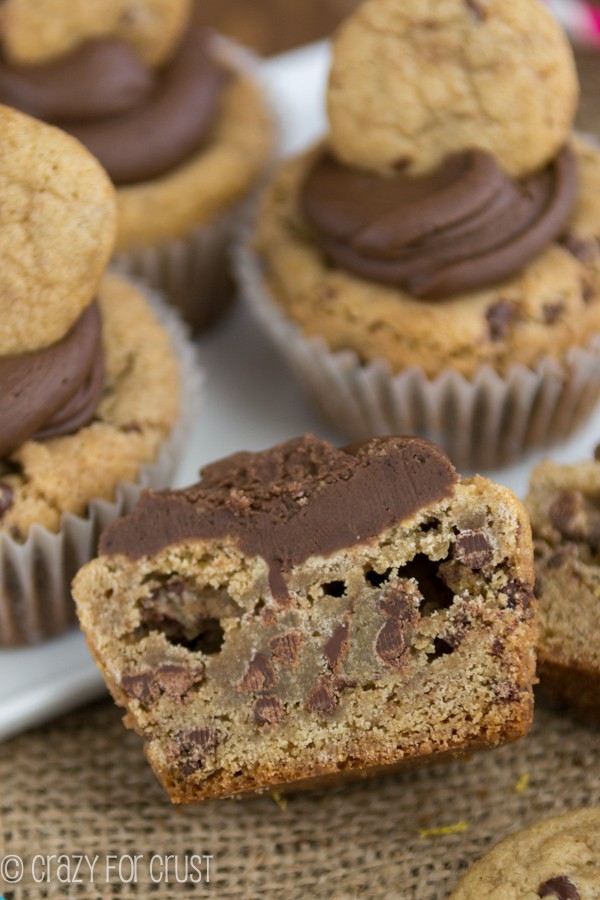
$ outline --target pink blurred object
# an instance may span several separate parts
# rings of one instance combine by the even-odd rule
[[[586,2],[586,0],[545,0],[546,4],[562,23],[565,28],[573,39],[579,42],[596,47],[600,49],[600,6],[594,3]]]

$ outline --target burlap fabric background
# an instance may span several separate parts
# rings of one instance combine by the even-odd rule
[[[24,858],[26,875],[18,886],[0,886],[6,900],[61,897],[100,898],[211,896],[221,898],[336,898],[385,898],[407,900],[444,900],[465,869],[499,839],[536,819],[584,805],[600,805],[600,732],[539,708],[533,732],[519,744],[461,761],[318,793],[295,795],[279,802],[269,797],[240,802],[213,803],[183,810],[171,808],[145,762],[138,737],[122,728],[119,711],[108,700],[0,745],[0,859],[11,853]],[[151,884],[144,864],[137,884],[106,883],[61,885],[54,879],[50,884],[34,885],[26,867],[35,854],[142,855],[146,861],[154,854],[213,854],[209,885]],[[600,57],[588,53],[581,58],[584,87],[580,128],[600,132]],[[460,825],[467,830],[446,834],[431,834],[429,830]]]

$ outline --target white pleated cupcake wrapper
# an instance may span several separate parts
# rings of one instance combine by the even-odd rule
[[[125,274],[144,279],[150,286],[164,293],[180,311],[194,333],[204,330],[226,312],[235,295],[235,286],[232,274],[231,251],[235,230],[246,215],[246,208],[253,206],[255,195],[272,163],[270,158],[265,163],[264,171],[243,199],[221,212],[209,222],[196,227],[184,237],[163,240],[154,247],[139,246],[115,255],[112,265]],[[213,40],[217,53],[225,63],[259,81],[258,60],[253,54],[228,39],[214,34]],[[275,145],[280,137],[275,127]],[[273,122],[276,114],[271,110]]]
[[[306,337],[273,298],[265,282],[260,260],[250,247],[246,232],[235,251],[236,267],[244,297],[254,315],[274,341],[324,417],[352,440],[387,434],[416,434],[430,438],[444,448],[456,466],[462,469],[488,469],[510,464],[530,449],[548,445],[569,435],[591,412],[600,395],[600,335],[594,336],[587,347],[570,349],[562,361],[544,356],[533,369],[517,363],[503,377],[489,366],[482,366],[470,380],[453,370],[446,370],[432,380],[417,366],[394,375],[385,360],[362,364],[354,350],[332,351],[321,337]]]
[[[136,483],[122,482],[116,486],[113,500],[91,499],[86,516],[67,513],[62,516],[60,531],[53,533],[38,525],[32,526],[24,543],[17,542],[5,533],[0,533],[0,647],[30,644],[60,634],[76,622],[75,610],[70,589],[71,582],[78,569],[96,555],[98,539],[103,529],[112,521],[133,509],[143,488],[160,489],[169,486],[177,463],[189,437],[191,427],[195,420],[201,394],[202,374],[197,359],[197,349],[188,339],[188,332],[175,311],[165,305],[159,296],[138,285],[148,298],[153,312],[169,331],[174,352],[180,363],[182,388],[179,418],[170,436],[162,445],[154,462],[141,467]]]

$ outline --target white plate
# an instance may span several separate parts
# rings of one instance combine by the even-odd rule
[[[205,463],[241,449],[257,450],[307,431],[314,431],[325,438],[341,444],[343,437],[325,426],[309,406],[276,352],[257,329],[242,306],[238,307],[224,325],[200,341],[206,374],[205,401],[191,442],[177,474],[176,486],[183,486],[197,480],[198,469]],[[103,683],[78,631],[37,647],[0,652],[0,739],[9,736],[100,696],[104,691]],[[323,131],[325,122],[323,91],[328,63],[328,50],[326,44],[318,44],[268,61],[261,66],[263,78],[282,121],[284,150],[291,153],[316,138]],[[600,409],[575,438],[552,450],[553,457],[564,462],[588,458],[600,437]],[[496,473],[488,473],[523,497],[532,465],[546,454],[532,455],[518,465]]]

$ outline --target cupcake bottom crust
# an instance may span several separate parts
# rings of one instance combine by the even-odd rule
[[[553,243],[519,275],[491,287],[441,301],[418,300],[401,289],[368,282],[329,264],[317,245],[301,213],[299,193],[315,151],[284,163],[263,197],[253,244],[263,267],[266,283],[274,298],[309,337],[321,335],[332,350],[352,349],[363,363],[384,359],[395,373],[416,365],[431,379],[450,368],[469,378],[486,363],[503,375],[515,362],[533,367],[543,355],[561,360],[569,348],[585,346],[593,334],[600,331],[600,254],[597,237],[600,233],[600,152],[579,138],[574,143],[579,168],[580,188],[576,207],[562,243]]]
[[[132,284],[110,273],[102,281],[98,295],[103,321],[103,342],[105,351],[106,381],[102,400],[91,423],[73,434],[41,441],[27,441],[8,458],[0,461],[0,510],[0,530],[18,541],[25,540],[30,527],[36,523],[51,531],[58,531],[62,513],[85,514],[88,503],[93,498],[111,500],[118,482],[136,480],[141,467],[155,459],[160,445],[170,433],[179,415],[180,399],[180,375],[168,332],[154,317],[143,294]]]
[[[273,144],[273,128],[271,118],[259,87],[252,79],[244,75],[235,75],[225,90],[220,113],[209,141],[196,155],[173,171],[155,180],[117,188],[119,227],[116,249],[117,254],[142,246],[155,246],[166,240],[185,236],[196,227],[209,225],[222,213],[228,211],[247,195],[265,167]]]
[[[590,636],[600,633],[600,562],[598,555],[600,536],[600,462],[589,461],[575,466],[562,466],[546,460],[534,470],[527,502],[531,515],[536,551],[536,591],[540,605],[540,635],[538,643],[538,662],[541,695],[556,704],[566,705],[588,720],[600,723],[600,646]]]

